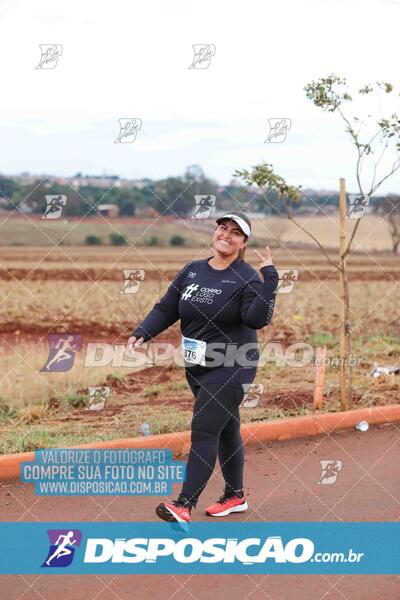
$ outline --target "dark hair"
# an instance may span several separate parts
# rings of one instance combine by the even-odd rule
[[[243,260],[245,255],[246,247],[247,249],[247,243],[246,246],[245,246],[239,250],[238,257]],[[247,242],[248,237],[244,234],[245,239]]]

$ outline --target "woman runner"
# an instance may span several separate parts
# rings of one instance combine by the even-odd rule
[[[216,503],[206,508],[206,515],[222,516],[247,510],[248,506],[243,490],[244,449],[240,431],[240,407],[245,391],[255,378],[259,356],[256,330],[268,325],[272,319],[279,276],[274,266],[268,246],[264,255],[254,250],[261,262],[260,267],[262,279],[254,268],[242,259],[251,233],[251,223],[245,214],[233,211],[218,218],[212,241],[214,255],[206,259],[194,260],[186,264],[176,276],[165,294],[133,332],[128,341],[129,352],[156,336],[180,319],[182,336],[182,345],[186,378],[195,398],[191,430],[191,447],[186,468],[186,476],[177,501],[159,503],[155,513],[163,520],[175,522],[190,522],[191,514],[214,469],[217,455],[225,483],[223,494]]]

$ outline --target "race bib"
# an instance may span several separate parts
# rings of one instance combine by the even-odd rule
[[[206,342],[182,336],[182,344],[183,356],[185,361],[193,364],[206,365],[205,359],[206,347]]]

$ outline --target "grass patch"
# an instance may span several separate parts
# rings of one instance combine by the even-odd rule
[[[0,421],[4,422],[8,422],[14,418],[15,418],[17,413],[15,409],[7,404],[4,398],[0,396]]]
[[[82,408],[87,406],[89,400],[87,394],[74,393],[70,393],[65,395],[61,397],[61,404],[65,409],[74,408]]]
[[[0,454],[8,454],[34,451],[40,449],[59,447],[65,447],[99,441],[105,441],[123,437],[122,432],[92,432],[82,433],[77,431],[73,433],[61,432],[56,429],[45,429],[39,425],[34,426],[23,427],[9,431],[1,435],[0,448]]]
[[[389,332],[380,332],[376,331],[368,336],[361,336],[353,340],[353,348],[361,353],[366,357],[379,363],[380,361],[379,356],[385,355],[397,358],[400,356],[400,337]]]
[[[306,343],[310,344],[313,347],[321,347],[325,346],[330,349],[337,347],[337,342],[335,338],[329,333],[319,332],[309,336],[306,340]]]
[[[165,384],[155,384],[148,386],[143,390],[142,395],[147,398],[153,398],[164,392],[165,392],[166,388]]]
[[[178,381],[173,383],[168,386],[168,389],[172,391],[187,391],[188,389],[188,384],[186,380],[187,379],[180,381]]]
[[[125,415],[118,418],[109,417],[108,421],[76,421],[48,422],[44,419],[35,418],[39,415],[42,406],[30,408],[29,414],[14,423],[12,421],[0,430],[0,454],[4,454],[33,451],[39,449],[55,447],[66,447],[99,441],[104,441],[123,438],[141,437],[142,433],[140,427],[142,423],[148,423],[150,427],[150,433],[155,435],[186,430],[190,428],[191,413],[166,408],[149,409],[143,412]],[[103,418],[99,413],[99,419]]]
[[[145,420],[143,417],[143,422],[149,423],[151,434],[156,435],[174,432],[184,431],[190,428],[191,417],[186,413],[178,411],[171,412],[170,410],[160,415],[153,414],[148,416]],[[138,431],[138,435],[140,435],[140,425]]]
[[[116,374],[115,372],[111,372],[106,378],[108,384],[112,384],[113,382],[118,383],[124,383],[125,381],[125,377],[121,375]]]
[[[16,415],[16,420],[15,422],[17,425],[21,423],[28,424],[34,424],[38,422],[42,422],[51,414],[51,410],[47,404],[43,403],[38,403],[31,406],[20,409]]]

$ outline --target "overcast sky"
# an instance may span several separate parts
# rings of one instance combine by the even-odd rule
[[[332,72],[346,77],[354,85],[388,79],[399,87],[398,51],[400,3],[393,0],[280,0],[272,3],[264,0],[229,1],[147,0],[142,2],[99,0],[0,0],[1,31],[0,44],[2,61],[0,173],[13,174],[23,171],[65,175],[105,172],[133,178],[159,178],[183,173],[187,165],[200,163],[207,175],[227,184],[234,170],[266,160],[292,184],[319,189],[337,189],[339,177],[346,177],[348,191],[355,191],[355,150],[338,116],[323,112],[306,99],[303,87],[307,82]],[[116,144],[119,117],[135,117],[143,120],[134,144]],[[291,118],[291,128],[284,143],[266,144],[269,118]],[[193,56],[192,44],[213,43],[217,50],[207,69],[189,69]],[[62,44],[63,52],[55,69],[36,69],[40,56],[39,44]],[[400,174],[396,174],[379,192],[400,192]]]

